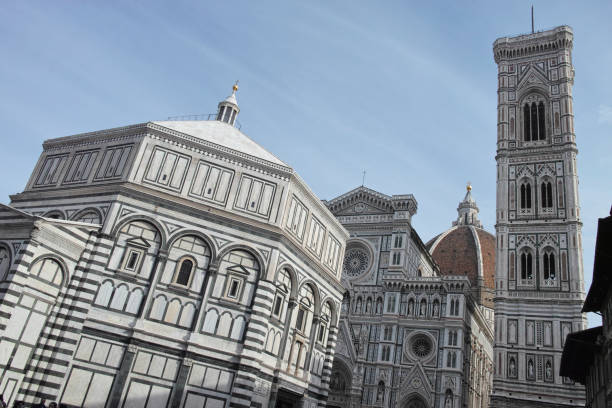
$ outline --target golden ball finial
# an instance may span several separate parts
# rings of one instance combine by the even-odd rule
[[[467,185],[466,187],[467,191],[471,191],[472,187],[470,182],[468,181]]]
[[[239,81],[237,80],[233,86],[232,88],[234,93],[235,92],[239,89],[238,84]]]

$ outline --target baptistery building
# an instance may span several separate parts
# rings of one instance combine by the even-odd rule
[[[458,219],[451,228],[425,244],[410,223],[417,210],[417,200],[410,194],[388,196],[362,186],[327,202],[327,206],[350,233],[345,252],[342,283],[346,290],[342,305],[337,344],[330,385],[328,407],[380,407],[439,408],[487,407],[492,383],[493,317],[491,294],[494,270],[493,237],[481,228],[478,218],[478,210],[469,190],[459,206]]]
[[[336,341],[339,311],[344,290],[340,283],[347,232],[292,168],[257,144],[238,129],[235,89],[231,96],[219,104],[217,114],[207,118],[151,122],[44,141],[42,153],[23,192],[12,196],[10,205],[0,207],[0,392],[8,403],[54,401],[72,407],[208,407],[324,406]]]

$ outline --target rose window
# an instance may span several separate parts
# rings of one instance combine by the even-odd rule
[[[365,272],[368,267],[369,263],[369,256],[364,250],[355,248],[347,251],[344,260],[344,273],[348,276],[356,276],[360,275]]]
[[[414,355],[420,358],[423,358],[429,355],[432,351],[433,347],[431,341],[428,337],[424,336],[417,336],[412,339],[411,346],[411,350]]]

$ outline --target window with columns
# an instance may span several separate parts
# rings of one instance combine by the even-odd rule
[[[531,190],[531,184],[528,182],[523,182],[520,187],[520,203],[521,209],[531,209],[532,207]]]
[[[526,102],[523,106],[523,141],[531,141],[546,140],[545,111],[545,107],[544,102],[540,100],[541,101]]]
[[[526,285],[533,285],[533,270],[534,272],[533,263],[533,255],[530,249],[524,249],[520,256],[520,262],[521,284]]]
[[[543,209],[550,208],[554,207],[553,206],[553,199],[552,184],[550,181],[546,181],[541,183],[540,187],[541,193],[540,191],[541,199],[541,205]]]

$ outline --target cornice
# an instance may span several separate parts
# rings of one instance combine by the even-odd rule
[[[60,150],[66,148],[93,146],[110,142],[133,139],[146,136],[146,123],[134,125],[98,131],[79,134],[47,140],[43,141],[43,147],[44,151]]]
[[[147,122],[133,125],[84,133],[43,141],[43,150],[48,151],[60,150],[66,148],[93,146],[110,142],[132,139],[148,135],[153,138],[160,140],[165,139],[177,145],[185,147],[204,155],[211,157],[280,179],[288,180],[294,172],[291,167],[282,165],[230,148],[187,134],[173,130],[151,122]]]
[[[493,47],[495,62],[498,63],[503,60],[522,59],[527,56],[540,54],[539,55],[550,54],[565,50],[571,50],[573,46],[573,30],[568,26],[564,25],[555,28],[551,30],[512,37],[505,37],[499,38],[493,43]]]
[[[564,159],[561,155],[562,153],[571,152],[578,154],[578,150],[574,142],[570,142],[562,145],[551,145],[549,144],[537,147],[532,147],[524,148],[520,147],[514,148],[498,148],[495,158],[497,160],[501,158],[515,159],[517,158],[521,159],[521,162],[535,162],[541,159],[558,160]]]

